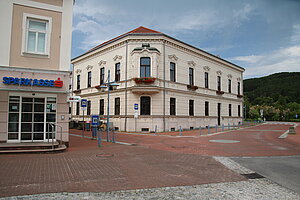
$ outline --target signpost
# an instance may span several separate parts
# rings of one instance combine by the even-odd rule
[[[102,146],[101,145],[101,133],[100,131],[100,135],[98,131],[99,121],[99,115],[92,115],[92,137],[94,138],[98,136],[98,147]]]
[[[136,130],[137,126],[136,128],[137,124],[136,126],[136,121],[138,117],[138,104],[134,104],[134,117],[135,121],[134,119],[135,123],[135,132]]]
[[[85,126],[84,115],[84,111],[86,110],[87,104],[87,99],[81,99],[81,108],[83,111],[83,129],[82,136],[84,137]]]

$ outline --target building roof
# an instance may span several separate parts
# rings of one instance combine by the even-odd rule
[[[96,50],[102,47],[120,39],[125,37],[129,35],[145,35],[143,34],[147,35],[151,34],[156,35],[160,35],[165,36],[172,39],[189,46],[216,58],[226,62],[244,70],[246,70],[245,69],[237,65],[219,57],[219,56],[214,55],[203,50],[188,44],[183,42],[179,40],[169,36],[161,32],[154,30],[141,26],[140,27],[118,36],[112,39],[100,44],[84,53],[72,59],[72,61],[80,57]]]

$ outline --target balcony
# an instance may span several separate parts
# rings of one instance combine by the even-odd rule
[[[158,84],[154,84],[156,80],[156,78],[152,77],[144,77],[140,78],[135,78],[131,79],[136,83],[132,88],[131,87],[132,93],[141,94],[152,94],[157,93],[161,90],[160,89],[157,85]]]
[[[198,86],[192,85],[187,85],[187,89],[194,91],[198,89]]]

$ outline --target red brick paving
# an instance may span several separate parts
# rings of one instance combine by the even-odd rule
[[[172,137],[148,135],[141,135],[118,133],[116,136],[116,140],[122,142],[132,143],[151,148],[173,152],[178,152],[192,154],[197,154],[209,156],[277,156],[300,155],[300,141],[299,137],[300,133],[299,127],[295,130],[299,133],[295,135],[290,135],[285,139],[279,139],[278,137],[286,131],[291,125],[275,124],[265,124],[249,128],[231,131],[215,135],[191,137]],[[213,143],[209,140],[225,140],[236,140],[241,141],[238,143]],[[77,131],[71,130],[73,134]]]
[[[102,147],[98,149],[96,141],[84,138],[70,136],[70,148],[65,152],[57,154],[29,154],[7,155],[0,155],[0,197],[31,194],[61,192],[97,192],[132,189],[187,185],[191,185],[245,180],[246,179],[226,168],[211,157],[149,149],[141,146],[129,146],[117,144],[108,144],[104,142]]]

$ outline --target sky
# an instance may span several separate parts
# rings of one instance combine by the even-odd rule
[[[73,11],[72,57],[78,56],[97,45],[136,28],[142,26],[158,31],[213,54],[240,66],[245,68],[244,79],[254,78],[281,72],[300,72],[300,0],[150,0],[76,0]]]

